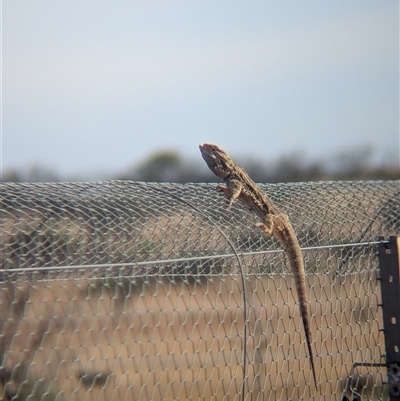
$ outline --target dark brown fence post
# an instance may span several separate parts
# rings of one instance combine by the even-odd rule
[[[390,401],[400,399],[400,251],[400,237],[391,236],[388,242],[382,241],[379,247],[379,262],[383,318],[386,355],[388,387],[390,397]]]

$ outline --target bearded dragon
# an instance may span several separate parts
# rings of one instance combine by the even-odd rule
[[[296,235],[287,215],[281,212],[269,198],[249,176],[243,168],[235,164],[228,154],[223,150],[214,144],[204,143],[199,146],[201,154],[209,168],[214,174],[225,181],[226,186],[218,185],[217,189],[223,191],[228,198],[230,207],[237,198],[244,202],[246,206],[253,210],[260,220],[256,225],[267,235],[274,235],[287,254],[294,276],[299,302],[301,316],[305,332],[305,336],[310,359],[312,372],[316,387],[317,385],[313,354],[311,344],[311,336],[306,291],[306,282],[304,265],[300,247]]]

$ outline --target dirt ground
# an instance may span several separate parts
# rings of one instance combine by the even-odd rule
[[[60,280],[37,282],[1,283],[1,309],[2,399],[76,401],[161,400],[242,400],[243,391],[245,400],[339,400],[341,396],[353,362],[381,362],[384,351],[381,311],[379,307],[380,292],[374,272],[366,271],[345,276],[313,275],[308,276],[312,336],[319,388],[314,387],[292,276],[288,275],[246,276],[244,296],[241,277],[207,277],[199,281],[164,277],[129,280]],[[382,382],[385,372],[372,368],[356,370],[358,379],[353,383],[365,399],[382,399]]]

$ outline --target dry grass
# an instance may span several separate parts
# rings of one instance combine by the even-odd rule
[[[241,400],[244,367],[243,352],[245,325],[241,282],[239,277],[213,278],[195,282],[164,278],[133,281],[84,281],[64,280],[36,283],[2,284],[2,324],[3,384],[3,398],[19,395],[18,399],[86,401],[135,400]],[[246,400],[285,400],[318,399],[333,400],[340,399],[351,364],[356,361],[380,361],[384,351],[383,338],[379,331],[382,326],[376,280],[373,272],[366,272],[335,278],[324,275],[309,275],[312,326],[319,392],[313,385],[292,278],[279,276],[246,277],[246,297],[247,307],[245,379]],[[367,376],[363,391],[367,399],[378,399],[382,392],[381,377],[376,370],[358,372]]]

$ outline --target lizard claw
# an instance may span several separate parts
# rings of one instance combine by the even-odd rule
[[[271,229],[263,223],[261,222],[259,222],[254,225],[259,228],[267,235],[271,235],[272,233],[272,229]]]

